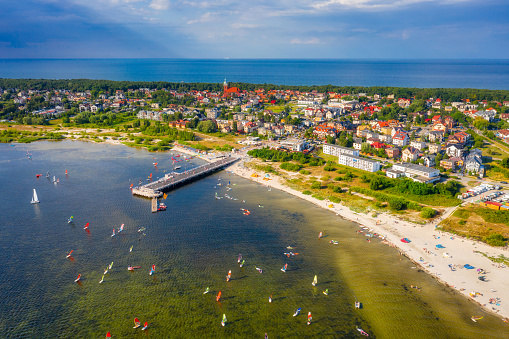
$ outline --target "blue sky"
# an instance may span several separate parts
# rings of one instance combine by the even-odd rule
[[[410,58],[509,59],[509,0],[257,0],[55,0],[3,0],[0,13],[0,58],[260,58]]]

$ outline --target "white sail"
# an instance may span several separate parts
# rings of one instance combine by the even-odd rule
[[[39,203],[39,202],[35,188],[33,191],[33,195],[31,203],[36,204],[34,203]]]

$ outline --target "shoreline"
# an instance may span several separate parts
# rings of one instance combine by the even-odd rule
[[[483,311],[491,313],[503,318],[509,318],[509,300],[503,300],[504,291],[509,290],[509,267],[501,267],[478,252],[482,252],[491,256],[508,255],[507,250],[491,247],[483,243],[466,239],[444,232],[435,229],[434,225],[428,224],[422,226],[399,220],[395,221],[395,217],[387,213],[378,214],[376,218],[367,215],[354,212],[340,203],[333,203],[326,200],[322,201],[291,188],[281,183],[281,177],[271,175],[270,180],[263,180],[264,174],[244,166],[242,160],[226,168],[227,171],[257,183],[275,188],[312,203],[334,213],[339,217],[370,229],[370,233],[376,233],[382,235],[387,245],[397,248],[400,253],[415,263],[418,267],[441,283],[452,288],[481,307]],[[477,269],[485,269],[487,281],[480,281]],[[500,298],[500,305],[490,304],[490,298]],[[408,238],[412,241],[408,243],[400,242],[402,238]],[[462,267],[467,264],[472,265],[475,269],[467,269]],[[471,292],[480,293],[474,297],[469,296]],[[259,177],[251,177],[255,172]],[[445,248],[437,248],[438,243]]]

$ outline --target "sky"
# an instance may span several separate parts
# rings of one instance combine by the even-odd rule
[[[235,0],[2,0],[0,7],[0,58],[235,58],[361,58],[384,59],[509,59],[509,0]]]

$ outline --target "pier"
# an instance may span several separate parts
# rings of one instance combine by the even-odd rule
[[[231,164],[232,164],[240,158],[234,157],[225,157],[214,162],[203,165],[186,171],[181,173],[172,172],[159,179],[156,181],[135,187],[132,190],[133,195],[137,195],[153,199],[162,196],[164,191],[170,190],[177,186],[183,185],[196,179],[210,174]]]

